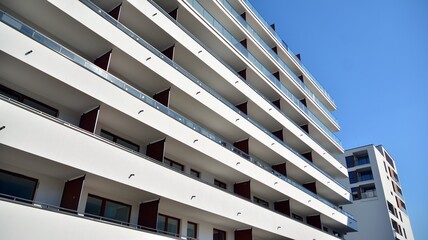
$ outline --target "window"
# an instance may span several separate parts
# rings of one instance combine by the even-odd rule
[[[303,217],[299,216],[299,215],[292,213],[292,217],[297,220],[303,222]]]
[[[197,237],[197,224],[192,222],[188,222],[187,227],[187,235],[188,239],[196,239]]]
[[[164,157],[164,163],[169,166],[175,169],[180,171],[184,171],[184,165],[183,165],[172,160],[168,158]]]
[[[29,200],[33,200],[38,181],[37,179],[32,178],[19,174],[3,170],[0,170],[0,194],[4,195],[3,194]],[[8,196],[3,196],[6,197]],[[20,200],[23,201],[25,200]]]
[[[116,143],[131,150],[138,152],[139,150],[139,145],[133,143],[104,130],[101,130],[101,132],[100,136],[111,141]]]
[[[213,229],[213,240],[226,240],[226,232],[221,230],[215,229]]]
[[[176,218],[160,214],[158,215],[157,224],[157,230],[163,233],[176,236],[180,234],[179,233],[180,220]]]
[[[405,238],[407,239],[407,235],[405,229],[403,227],[403,233]]]
[[[387,173],[388,173],[387,166],[386,168],[386,163],[383,161],[384,168]]]
[[[228,188],[227,187],[226,183],[224,183],[216,179],[214,179],[214,185],[224,189]]]
[[[259,205],[267,208],[269,207],[269,203],[266,201],[254,196],[253,199],[254,203],[258,204]]]
[[[351,188],[351,189],[353,200],[357,200],[361,199],[359,187],[355,187]]]
[[[34,108],[54,117],[58,117],[58,110],[38,101],[28,97],[24,95],[6,87],[2,85],[0,85],[0,94],[15,100],[33,108]]]
[[[328,228],[324,226],[323,227],[323,231],[328,232]]]
[[[101,217],[107,219],[102,219],[107,221],[116,222],[129,222],[131,207],[130,205],[125,204],[111,200],[100,197],[93,195],[89,195],[86,204],[85,213],[88,214]]]
[[[349,156],[345,157],[346,162],[347,166],[347,168],[355,167],[354,166],[354,156],[352,155],[353,156]]]
[[[190,172],[191,175],[197,178],[200,178],[200,172],[197,171],[193,169],[191,169]]]
[[[402,223],[403,222],[401,212],[399,212],[399,216]]]
[[[333,235],[337,237],[342,237],[341,234],[335,231],[333,231]]]

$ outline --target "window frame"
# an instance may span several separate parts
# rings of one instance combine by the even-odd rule
[[[200,178],[200,172],[194,169],[190,169],[190,175],[197,178]]]
[[[117,144],[130,150],[135,151],[135,150],[125,146],[119,143],[117,143],[117,140],[120,139],[120,140],[136,147],[137,147],[137,151],[135,152],[139,152],[140,151],[140,147],[139,145],[132,142],[128,140],[118,136],[106,130],[102,129],[101,129],[100,133],[100,136],[107,140],[111,141]],[[101,135],[103,133],[107,135],[109,135],[114,139],[112,140],[108,139],[102,136]]]
[[[117,201],[106,198],[92,194],[88,194],[87,199],[90,197],[95,198],[101,200],[100,215],[96,217],[104,218],[102,219],[104,220],[115,223],[119,222],[122,223],[122,221],[110,218],[107,218],[104,216],[105,212],[106,203],[107,201],[129,207],[129,210],[127,222],[129,225],[132,209],[132,205]],[[92,217],[97,215],[86,213],[86,204],[85,206],[85,214],[90,214],[91,216]],[[86,203],[87,205],[87,201],[86,199]]]
[[[223,189],[227,189],[227,184],[217,179],[214,179],[214,185],[218,187]]]
[[[269,208],[269,204],[270,206],[269,202],[256,196],[253,196],[253,202],[260,206],[265,208]]]
[[[21,201],[34,201],[34,197],[39,184],[39,180],[35,178],[30,177],[25,175],[14,172],[9,171],[2,169],[0,169],[0,173],[1,172],[17,177],[32,181],[35,183],[34,186],[34,188],[31,195],[31,199],[27,199],[18,197],[17,196],[13,196],[13,197],[17,198],[21,198],[16,200]],[[7,198],[11,198],[7,196],[6,195],[5,197],[3,193],[0,193],[0,195],[3,195],[3,197]],[[11,194],[10,196],[12,196]]]
[[[165,220],[164,229],[158,229],[158,221],[156,224],[156,229],[157,231],[161,231],[161,233],[173,236],[178,236],[180,235],[180,231],[181,221],[179,218],[174,217],[159,213],[158,215],[158,219],[160,215],[161,216],[165,217]],[[177,233],[174,233],[168,232],[168,220],[171,219],[177,220],[178,224],[177,225]]]
[[[222,233],[224,236],[224,240],[226,240],[227,236],[227,232],[226,231],[215,228],[213,228],[213,240],[215,240],[214,237],[215,231],[219,232],[217,233]]]
[[[198,224],[194,222],[188,221],[187,224],[187,234],[186,232],[187,238],[188,240],[193,239],[197,239],[198,233]],[[189,225],[194,225],[195,229],[194,227],[194,232],[195,232],[194,236],[189,236],[188,231],[189,227],[188,229]]]
[[[163,163],[169,166],[174,169],[179,170],[183,172],[184,170],[184,165],[173,160],[167,157],[164,157]],[[176,166],[177,164],[179,168],[174,167],[174,163]],[[165,162],[167,161],[170,163]]]

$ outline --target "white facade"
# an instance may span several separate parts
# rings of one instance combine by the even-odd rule
[[[346,183],[350,186],[353,197],[353,204],[343,206],[343,209],[352,213],[359,222],[359,227],[358,232],[348,233],[344,238],[348,240],[373,239],[388,239],[397,240],[408,239],[413,240],[414,238],[401,187],[395,162],[386,149],[382,146],[368,145],[347,150],[340,157],[341,161],[348,166],[349,181]]]
[[[337,239],[358,228],[354,217],[337,206],[351,202],[351,193],[337,180],[347,178],[346,168],[332,156],[344,152],[334,132],[341,128],[331,113],[336,107],[330,96],[247,1],[145,0],[141,1],[97,0],[36,0],[32,1],[0,0],[0,173],[0,239],[90,239],[102,237],[108,239],[318,239]]]

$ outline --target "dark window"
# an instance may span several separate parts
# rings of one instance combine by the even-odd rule
[[[157,226],[157,230],[163,233],[176,236],[179,235],[180,221],[179,219],[161,214],[158,215]]]
[[[133,143],[104,130],[101,130],[101,132],[100,136],[111,141],[116,143],[122,146],[137,152],[139,151],[139,145]]]
[[[170,159],[165,157],[164,160],[164,162],[165,164],[170,166],[171,167],[180,171],[184,171],[184,165],[181,164],[174,161]]]
[[[214,179],[214,185],[224,189],[228,188],[227,187],[226,183],[220,181],[216,179]]]
[[[253,199],[254,202],[259,205],[267,208],[269,207],[269,203],[266,201],[254,196]]]
[[[354,156],[352,155],[353,156],[349,156],[345,157],[346,161],[347,167],[348,168],[354,167]]]
[[[38,181],[39,180],[15,173],[9,172],[4,170],[0,170],[0,194],[3,194],[29,200],[33,200]]]
[[[38,101],[34,99],[28,97],[24,95],[6,87],[2,85],[0,85],[0,94],[20,102],[26,105],[41,111],[49,115],[56,117],[58,116],[58,110]]]
[[[353,172],[348,172],[348,173],[350,184],[356,183],[358,181],[356,177],[355,171],[351,171]]]
[[[405,229],[403,227],[403,233],[406,239],[407,239],[407,235]]]
[[[328,228],[323,226],[323,231],[328,232]]]
[[[337,237],[342,237],[341,234],[335,231],[333,231],[333,235]]]
[[[359,194],[360,190],[359,192],[359,187],[353,187],[352,189],[351,187],[352,197],[353,195],[353,200],[357,200],[361,199],[360,192]]]
[[[386,164],[387,163],[383,162],[384,168],[387,173],[388,173],[387,166],[386,168]]]
[[[399,216],[402,223],[403,222],[401,212],[399,212]]]
[[[215,229],[213,229],[213,240],[226,240],[226,232],[221,230]]]
[[[292,213],[292,217],[297,220],[303,222],[303,217],[299,216],[299,215]]]
[[[120,223],[125,222],[129,222],[131,207],[130,205],[125,204],[93,195],[89,195],[86,203],[85,212],[86,214],[101,217],[105,220],[113,222],[118,222]]]
[[[191,175],[195,177],[200,178],[200,172],[193,169],[191,169],[190,172]]]
[[[187,235],[188,239],[196,239],[197,237],[197,224],[192,222],[188,222],[187,227]]]

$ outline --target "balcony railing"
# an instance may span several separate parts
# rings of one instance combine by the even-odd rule
[[[317,195],[295,182],[274,170],[268,165],[257,159],[243,152],[239,149],[196,124],[148,96],[97,66],[52,40],[0,10],[0,20],[9,26],[66,58],[107,81],[154,108],[181,123],[209,139],[240,156],[244,159],[248,161],[270,173],[319,200],[325,204],[342,213],[355,221],[354,217],[341,209],[327,200]],[[176,68],[180,67],[174,63],[153,47],[140,38],[114,19],[107,13],[88,0],[80,0],[83,2],[95,12],[106,19],[111,23],[118,27],[123,31],[128,33],[133,39],[137,41],[167,62],[168,62]],[[333,181],[338,182],[327,174],[318,169]],[[71,125],[65,122],[65,125]]]
[[[361,192],[361,199],[372,198],[377,197],[377,192],[375,190],[371,190],[369,191]]]
[[[282,45],[284,49],[288,51],[295,61],[299,63],[300,65],[304,70],[310,77],[315,84],[324,95],[327,99],[329,99],[334,105],[334,100],[329,94],[316,79],[300,60],[296,56],[291,50],[288,46],[281,38],[264,19],[261,15],[256,9],[250,2],[249,0],[243,0],[252,12],[257,16],[260,21],[271,34],[276,37],[277,41]]]
[[[338,125],[340,124],[337,119],[325,106],[312,92],[294,73],[280,57],[272,49],[257,33],[246,21],[230,4],[227,0],[219,0],[223,5],[235,18],[256,40],[264,49],[266,51],[270,54],[270,56],[274,58],[277,62],[283,69],[285,71],[290,75],[294,82],[302,88],[316,103],[330,118],[332,120]]]
[[[328,135],[335,143],[341,146],[341,142],[337,136],[332,132],[296,97],[267,69],[236,39],[235,39],[233,35],[204,8],[197,0],[186,0],[189,5],[192,6],[195,11],[208,23],[237,50],[257,69],[274,85],[290,100],[313,121],[316,123],[315,125],[320,127],[322,131]]]

